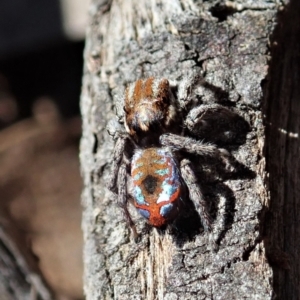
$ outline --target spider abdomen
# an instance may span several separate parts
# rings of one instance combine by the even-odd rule
[[[160,227],[168,223],[176,217],[178,213],[180,199],[182,192],[182,182],[180,172],[177,167],[176,162],[171,152],[166,148],[147,148],[149,149],[137,150],[134,154],[131,165],[131,174],[133,185],[132,193],[134,200],[134,204],[142,216],[145,217],[152,226]]]

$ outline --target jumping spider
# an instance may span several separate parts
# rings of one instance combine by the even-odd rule
[[[107,186],[110,191],[118,194],[118,203],[123,210],[127,222],[131,228],[136,239],[137,232],[127,206],[130,198],[141,215],[147,219],[149,224],[156,227],[160,227],[173,221],[178,215],[187,192],[199,215],[205,231],[210,231],[212,227],[212,222],[206,207],[206,203],[189,159],[186,155],[188,153],[201,156],[208,156],[221,159],[227,166],[229,154],[226,150],[217,148],[215,145],[203,142],[183,135],[193,131],[193,126],[206,126],[205,115],[219,112],[231,114],[229,110],[222,106],[215,104],[198,106],[193,109],[183,118],[187,105],[191,102],[190,95],[190,90],[192,83],[183,82],[178,87],[176,98],[174,92],[167,79],[150,78],[139,80],[127,86],[123,101],[123,120],[125,127],[118,122],[112,121],[108,126],[108,131],[117,141],[114,149],[112,170]]]

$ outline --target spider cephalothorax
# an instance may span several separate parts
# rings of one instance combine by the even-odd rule
[[[125,121],[125,126],[126,130],[132,137],[139,138],[148,134],[152,135],[166,130],[174,119],[176,114],[175,101],[174,97],[170,89],[169,83],[167,79],[159,79],[152,77],[144,80],[141,79],[130,85],[126,88],[124,101]]]
[[[112,123],[109,127],[108,132],[117,139],[114,152],[114,156],[111,176],[108,182],[108,188],[113,192],[118,193],[118,203],[122,207],[128,223],[132,229],[136,238],[137,235],[135,226],[127,207],[130,198],[134,199],[133,203],[141,215],[147,219],[150,224],[156,227],[160,227],[173,221],[178,215],[185,197],[189,197],[193,201],[195,208],[199,214],[203,227],[208,232],[211,228],[211,221],[199,183],[188,157],[188,153],[201,156],[207,156],[219,158],[228,164],[228,152],[223,149],[219,149],[214,145],[185,136],[189,132],[184,132],[182,128],[188,128],[191,132],[194,126],[205,124],[205,115],[220,111],[230,114],[229,110],[217,104],[199,106],[194,108],[194,113],[186,113],[187,117],[183,118],[181,113],[185,109],[190,96],[185,88],[181,86],[177,90],[183,94],[173,96],[168,79],[150,78],[134,82],[127,87],[123,101],[125,132],[120,124]]]

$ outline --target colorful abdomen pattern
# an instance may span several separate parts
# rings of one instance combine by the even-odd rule
[[[131,169],[131,176],[133,180],[133,191],[134,205],[142,216],[145,217],[152,226],[160,227],[168,223],[177,216],[181,199],[180,199],[182,192],[182,183],[180,173],[171,152],[166,148],[149,148],[142,150],[136,150],[132,160]]]

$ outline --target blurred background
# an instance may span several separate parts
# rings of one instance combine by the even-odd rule
[[[32,294],[38,299],[54,298],[64,300],[83,299],[82,284],[82,245],[80,196],[82,185],[79,170],[78,149],[81,127],[79,112],[79,102],[83,64],[84,37],[87,18],[88,0],[15,0],[0,2],[0,189],[0,291],[0,299],[20,299],[2,296],[17,293],[18,287],[15,282],[4,282],[7,278],[8,262],[3,257],[8,253],[19,269],[23,272]]]

